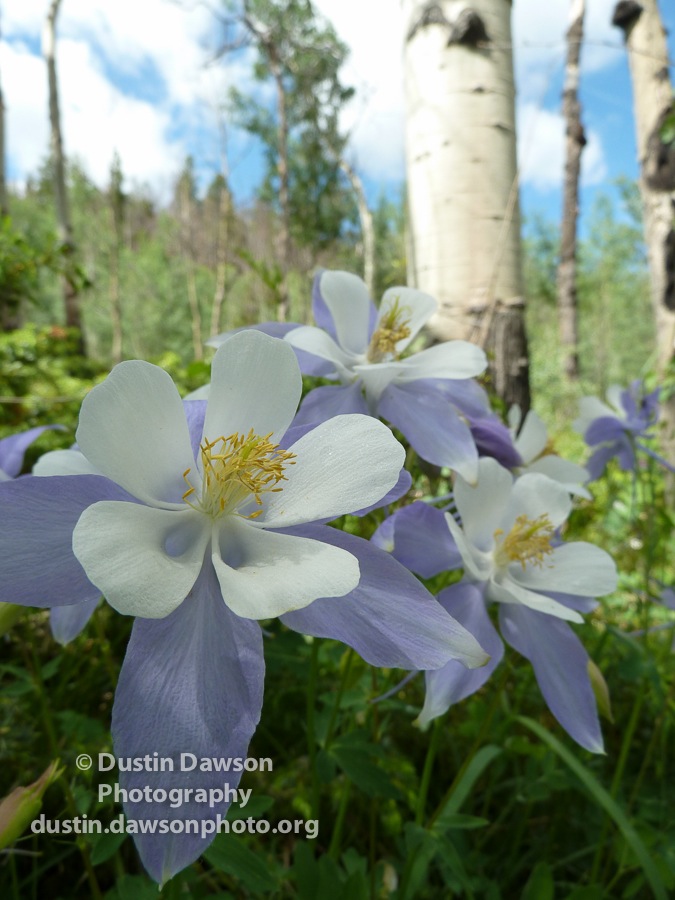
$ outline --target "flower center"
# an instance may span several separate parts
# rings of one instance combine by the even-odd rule
[[[411,311],[406,307],[401,307],[398,297],[392,304],[387,312],[382,316],[379,326],[372,336],[367,353],[368,362],[375,363],[380,362],[388,356],[396,356],[396,344],[409,336],[411,332],[409,327]]]
[[[524,571],[528,562],[540,567],[544,566],[544,558],[553,552],[551,541],[555,530],[548,516],[544,514],[534,519],[530,519],[524,514],[517,517],[515,524],[505,537],[502,528],[494,531],[494,538],[498,545],[494,557],[498,566],[506,568],[511,562],[519,562]]]
[[[238,508],[252,497],[258,506],[262,506],[262,493],[282,491],[282,487],[277,486],[281,480],[287,480],[283,473],[286,466],[295,464],[295,454],[279,449],[278,445],[270,442],[271,432],[262,438],[251,429],[246,436],[235,433],[227,437],[220,436],[213,441],[204,440],[200,447],[202,475],[201,497],[192,502],[190,498],[197,492],[187,477],[192,469],[188,469],[182,474],[189,488],[183,495],[183,500],[194,509],[216,518],[225,514],[237,513]],[[244,517],[251,520],[262,514],[262,509],[257,509]]]

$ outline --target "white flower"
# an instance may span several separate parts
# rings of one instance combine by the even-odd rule
[[[324,423],[288,447],[279,446],[295,414],[301,391],[301,375],[291,346],[256,332],[244,332],[226,341],[213,358],[211,391],[203,422],[187,411],[171,379],[163,370],[139,360],[117,365],[105,382],[93,389],[83,403],[76,444],[91,467],[127,491],[137,502],[101,501],[85,509],[72,535],[74,552],[89,578],[119,612],[146,618],[166,617],[186,599],[204,566],[213,566],[226,604],[239,616],[258,620],[301,609],[320,597],[342,597],[359,583],[359,565],[353,554],[320,541],[285,533],[281,529],[345,514],[375,503],[396,484],[405,457],[402,448],[384,425],[367,416],[341,416]],[[190,410],[203,409],[203,404],[185,404]]]
[[[555,546],[555,532],[566,520],[571,510],[571,501],[565,488],[542,474],[527,474],[516,479],[493,459],[483,457],[479,462],[478,484],[473,488],[458,476],[454,488],[454,496],[462,527],[447,513],[446,520],[463,560],[466,580],[485,585],[486,600],[522,605],[559,618],[577,622],[583,621],[578,613],[547,595],[552,592],[592,598],[610,592],[616,587],[616,571],[613,561],[604,551],[584,541]]]
[[[322,272],[320,280],[320,295],[332,319],[335,337],[320,327],[304,326],[290,331],[284,338],[294,346],[330,362],[342,384],[350,384],[360,379],[363,384],[370,409],[374,415],[379,398],[390,383],[404,384],[423,379],[467,379],[482,373],[488,364],[482,349],[466,341],[448,341],[402,359],[402,355],[437,309],[436,301],[425,293],[406,287],[397,287],[386,290],[376,317],[364,281],[349,272]]]
[[[583,486],[590,476],[586,469],[549,451],[550,450],[546,426],[534,410],[528,412],[521,427],[521,409],[516,405],[509,410],[508,422],[513,438],[515,447],[524,463],[517,470],[519,474],[536,473],[545,475],[565,487],[569,493],[591,500],[591,493]]]

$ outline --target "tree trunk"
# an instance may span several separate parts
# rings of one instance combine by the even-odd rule
[[[364,280],[370,296],[374,297],[375,259],[375,237],[372,213],[368,206],[363,185],[360,178],[346,160],[341,159],[339,165],[349,180],[355,195],[361,227],[363,246],[364,268]]]
[[[191,317],[193,350],[195,359],[199,361],[203,359],[203,345],[201,312],[199,302],[196,278],[196,267],[194,243],[194,215],[193,200],[187,184],[183,183],[179,189],[179,211],[181,222],[181,242],[183,246],[188,303]]]
[[[585,0],[572,0],[569,27],[567,33],[567,53],[563,94],[563,114],[566,125],[566,141],[560,259],[558,271],[558,303],[560,336],[564,357],[564,373],[569,380],[576,380],[579,376],[578,334],[576,269],[577,255],[577,225],[579,206],[579,183],[582,153],[586,140],[582,123],[578,93],[580,56],[585,12]]]
[[[228,188],[222,186],[219,201],[219,213],[217,231],[217,245],[216,249],[217,261],[216,283],[211,316],[210,335],[220,334],[221,328],[222,309],[227,291],[227,249],[229,241],[231,206]]]
[[[407,26],[405,49],[407,177],[411,248],[411,283],[434,296],[439,302],[439,312],[430,323],[436,340],[468,339],[485,345],[490,357],[493,383],[507,404],[518,402],[523,409],[529,408],[529,367],[525,329],[516,152],[515,109],[510,22],[511,0],[486,0],[431,2],[402,0]]]
[[[112,333],[111,350],[111,358],[114,365],[121,361],[123,348],[123,329],[122,306],[120,286],[120,258],[123,241],[124,211],[124,196],[122,190],[122,174],[119,158],[115,156],[111,170],[109,196],[113,235],[110,257],[110,300]]]
[[[51,135],[51,161],[53,172],[58,232],[65,260],[63,286],[66,326],[78,329],[80,334],[79,349],[84,354],[84,348],[81,311],[74,269],[74,240],[66,187],[65,164],[61,129],[55,52],[56,34],[56,20],[62,0],[51,0],[42,35],[42,50],[47,64],[49,97],[49,108]]]
[[[278,155],[277,169],[279,176],[279,201],[281,209],[281,225],[278,237],[278,254],[282,271],[282,278],[279,288],[277,314],[279,322],[285,322],[288,317],[289,305],[288,275],[290,267],[291,245],[289,180],[288,163],[288,123],[286,105],[286,96],[281,67],[276,56],[276,48],[270,40],[266,48],[268,53],[270,66],[277,87],[277,114],[278,118],[277,129]]]
[[[6,183],[5,148],[5,109],[3,93],[0,86],[0,219],[9,215],[9,207]],[[20,322],[19,311],[19,305],[14,297],[0,285],[0,330],[4,332],[12,331],[19,327]]]
[[[658,373],[663,376],[675,359],[675,144],[665,145],[661,138],[661,128],[667,116],[673,112],[673,90],[669,75],[669,62],[666,36],[656,0],[642,0],[642,2],[621,2],[616,5],[612,22],[624,31],[633,88],[634,111],[640,174],[639,183],[643,208],[644,230],[649,262],[652,300],[656,327]],[[671,449],[675,436],[675,395],[663,407]]]

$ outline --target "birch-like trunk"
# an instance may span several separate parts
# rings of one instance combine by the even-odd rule
[[[277,169],[279,177],[279,200],[281,211],[281,224],[278,236],[278,254],[282,271],[282,278],[278,291],[277,317],[280,322],[285,322],[288,317],[289,305],[288,275],[290,267],[291,245],[289,177],[288,154],[288,134],[289,130],[286,103],[286,94],[281,66],[278,60],[274,44],[270,41],[267,48],[270,67],[276,84],[277,94],[277,132],[278,154]]]
[[[74,271],[73,258],[75,251],[66,184],[65,163],[61,128],[55,48],[56,40],[56,21],[62,0],[51,0],[42,35],[42,51],[47,65],[49,98],[49,109],[51,136],[51,162],[52,166],[58,231],[66,262],[63,286],[66,326],[78,329],[80,334],[80,351],[84,352],[82,321],[79,298]]]
[[[0,86],[0,217],[8,216],[9,212],[8,200],[6,182],[6,167],[5,144],[5,105],[1,85]]]
[[[202,320],[197,287],[194,242],[194,203],[186,184],[181,184],[179,191],[179,211],[181,223],[181,242],[183,246],[186,284],[191,321],[193,350],[195,360],[202,361],[203,354]]]
[[[669,62],[666,36],[656,0],[642,0],[642,2],[617,3],[612,23],[621,27],[624,33],[633,88],[634,113],[640,173],[639,184],[642,199],[644,231],[649,263],[652,301],[656,327],[657,369],[662,376],[675,360],[675,148],[664,144],[661,138],[661,128],[666,118],[673,110],[673,89],[669,74]],[[675,449],[675,394],[664,404],[662,411],[666,426],[666,439],[671,450]]]
[[[581,164],[581,156],[586,140],[582,123],[578,92],[580,55],[585,13],[585,0],[572,0],[567,38],[567,51],[563,97],[563,114],[566,126],[565,162],[560,260],[558,271],[558,305],[560,338],[564,355],[563,363],[565,374],[569,380],[576,380],[579,374],[577,296],[577,226],[579,207],[579,184]]]
[[[216,283],[211,314],[210,335],[220,334],[221,328],[222,310],[227,292],[227,274],[228,270],[227,261],[227,251],[229,239],[231,208],[230,194],[227,188],[224,184],[221,188],[218,207],[217,242],[216,250],[217,262]]]
[[[9,207],[6,183],[5,148],[5,109],[3,93],[0,86],[0,219],[9,215]],[[4,332],[15,330],[20,324],[18,303],[15,297],[11,296],[11,292],[4,290],[0,284],[0,329]]]
[[[441,308],[430,324],[432,332],[438,340],[469,339],[485,345],[490,352],[494,388],[507,403],[518,402],[524,410],[529,407],[528,357],[525,330],[517,171],[514,84],[511,48],[510,0],[444,0],[437,2],[402,0],[405,17],[406,149],[411,252],[409,258],[412,284],[436,297]]]
[[[349,163],[342,158],[338,164],[349,180],[356,199],[361,229],[363,248],[364,270],[364,280],[370,296],[374,297],[375,259],[375,236],[372,212],[368,205],[362,181]]]

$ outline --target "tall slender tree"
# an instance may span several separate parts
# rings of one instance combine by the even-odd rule
[[[275,100],[273,109],[255,97],[235,89],[231,91],[232,110],[239,124],[263,142],[268,170],[260,196],[279,211],[277,254],[283,277],[279,290],[278,316],[283,320],[288,312],[288,274],[294,242],[318,249],[339,238],[345,217],[354,214],[354,205],[340,177],[340,164],[346,139],[339,129],[339,112],[354,91],[342,85],[339,74],[348,49],[337,37],[331,25],[320,17],[310,0],[226,0],[224,24],[227,33],[220,52],[232,52],[247,46],[255,47],[254,78],[261,83],[270,83],[274,89]]]
[[[56,58],[56,22],[62,0],[51,0],[45,21],[42,36],[42,51],[47,65],[51,143],[51,162],[56,208],[57,224],[62,253],[66,262],[64,266],[63,289],[66,325],[78,329],[80,350],[84,352],[84,340],[80,302],[74,256],[75,249],[66,180],[66,170],[61,125]]]
[[[581,157],[586,140],[581,119],[581,109],[578,90],[580,57],[585,13],[585,0],[571,0],[569,24],[566,37],[567,49],[563,95],[563,112],[566,128],[565,163],[560,252],[560,261],[558,269],[558,302],[560,337],[564,355],[564,370],[568,380],[578,379],[579,371],[577,297],[577,230]]]
[[[402,0],[405,17],[406,144],[410,238],[409,278],[413,284],[438,298],[441,309],[430,325],[437,340],[456,338],[478,341],[488,349],[494,388],[507,403],[517,402],[524,410],[530,406],[528,353],[525,329],[516,153],[515,107],[510,24],[511,0],[442,0],[438,2]]]
[[[642,202],[645,239],[649,262],[652,302],[656,326],[657,368],[662,375],[675,365],[675,141],[666,139],[663,126],[674,112],[673,88],[669,73],[669,58],[665,31],[659,11],[657,0],[643,0],[636,2],[623,0],[616,5],[612,22],[623,30],[632,80],[635,125],[640,169],[639,185]],[[670,448],[675,450],[675,394],[663,406]]]
[[[124,220],[126,203],[123,188],[123,176],[119,154],[115,152],[111,166],[108,194],[112,231],[110,254],[110,303],[112,330],[111,357],[114,365],[122,360],[123,342],[123,331],[122,308],[120,277],[120,260],[123,243]]]

